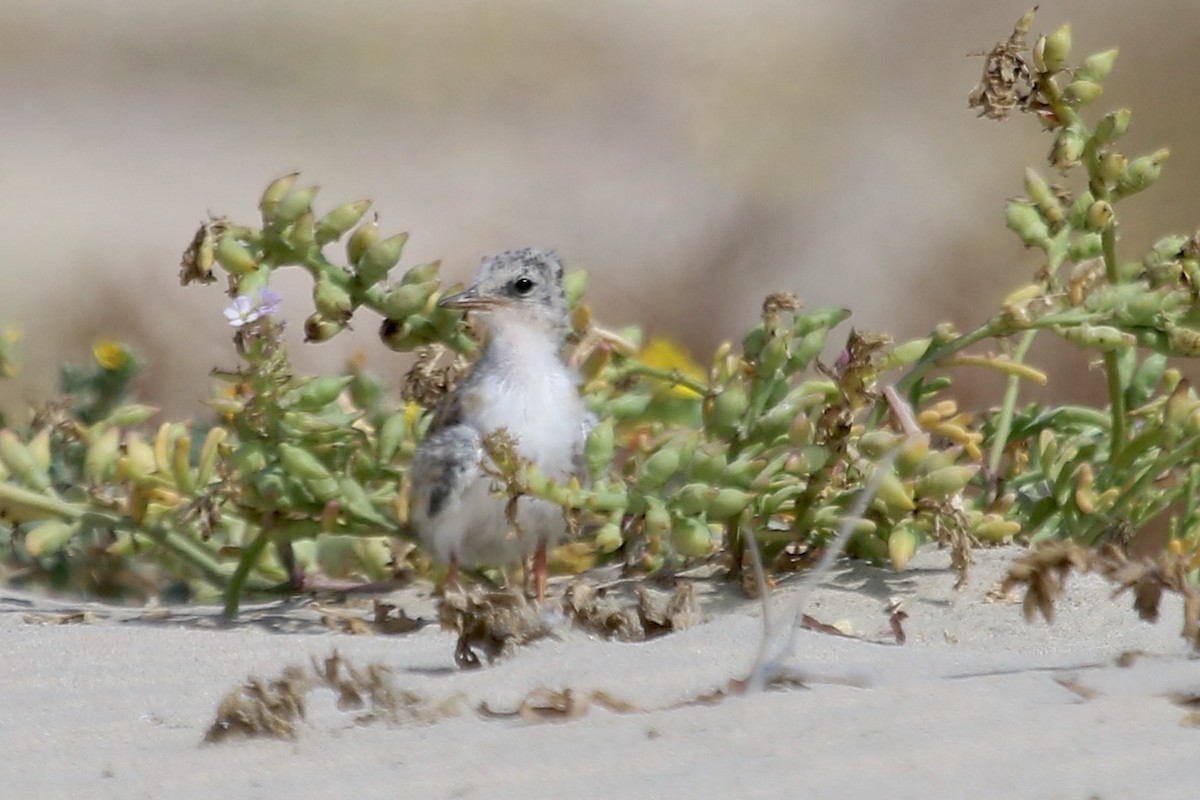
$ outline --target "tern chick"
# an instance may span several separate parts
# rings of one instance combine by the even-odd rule
[[[458,566],[503,565],[533,557],[533,574],[538,600],[544,599],[546,579],[546,550],[564,534],[566,525],[560,506],[528,496],[519,499],[516,513],[520,531],[512,530],[506,511],[507,498],[494,492],[495,479],[486,472],[483,438],[503,428],[513,438],[518,455],[532,462],[546,477],[563,483],[582,472],[582,454],[588,419],[580,398],[576,374],[564,361],[561,353],[568,330],[568,305],[562,283],[564,266],[554,252],[530,248],[503,252],[484,261],[471,288],[441,300],[440,305],[475,313],[487,338],[483,353],[460,384],[439,406],[412,463],[412,518],[420,539],[434,556],[450,565],[449,584],[457,581]]]

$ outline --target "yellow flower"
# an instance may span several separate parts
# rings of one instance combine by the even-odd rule
[[[638,360],[648,366],[667,371],[676,371],[685,376],[693,378],[702,383],[708,379],[705,371],[697,364],[680,344],[666,337],[652,337],[638,354]],[[686,386],[675,385],[671,387],[670,392],[678,396],[688,398],[698,398],[702,396]]]
[[[124,345],[112,339],[99,339],[93,345],[92,351],[96,363],[103,369],[110,371],[116,371],[127,365],[131,355]]]

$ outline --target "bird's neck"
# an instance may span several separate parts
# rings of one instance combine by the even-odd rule
[[[511,370],[519,372],[529,369],[545,369],[551,365],[562,365],[561,353],[564,341],[564,331],[551,330],[540,320],[531,320],[518,315],[501,311],[490,314],[487,323],[487,341],[483,358],[490,361],[502,363]]]

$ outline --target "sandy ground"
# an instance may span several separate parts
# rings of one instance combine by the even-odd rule
[[[1054,625],[1024,623],[1016,599],[987,599],[1016,550],[981,551],[969,585],[956,593],[947,553],[923,550],[903,575],[852,563],[839,566],[810,598],[808,613],[862,637],[858,640],[801,630],[788,665],[809,676],[809,687],[727,697],[715,703],[692,703],[746,674],[761,634],[760,606],[719,589],[707,596],[707,622],[641,645],[606,642],[576,632],[535,643],[494,666],[467,673],[454,669],[452,636],[432,624],[403,636],[356,636],[329,632],[309,602],[253,606],[234,626],[223,626],[215,609],[178,608],[165,620],[138,610],[65,603],[0,589],[0,793],[20,798],[543,797],[844,797],[1101,798],[1194,796],[1194,767],[1200,731],[1187,726],[1188,709],[1172,702],[1171,694],[1200,694],[1200,671],[1179,634],[1180,604],[1169,597],[1158,625],[1139,623],[1125,599],[1113,602],[1100,578],[1072,578]],[[352,665],[386,664],[399,685],[439,702],[456,696],[461,713],[429,724],[358,724],[353,713],[338,710],[332,691],[315,690],[295,740],[240,739],[211,745],[202,742],[222,697],[251,674],[268,677],[336,650]],[[474,709],[510,712],[538,688],[596,692],[646,710],[621,714],[595,704],[575,720],[551,723],[485,718]],[[894,597],[905,599],[907,644],[896,646],[888,631],[886,606]],[[433,619],[428,593],[412,590],[390,598],[418,618]],[[48,624],[55,614],[89,610],[85,624]],[[795,589],[784,583],[772,600],[781,605]],[[1116,666],[1118,655],[1138,652],[1131,666]]]

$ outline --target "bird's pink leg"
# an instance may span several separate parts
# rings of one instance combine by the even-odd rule
[[[536,599],[540,602],[544,600],[547,580],[547,561],[546,544],[543,540],[538,546],[533,558],[533,573],[535,588]]]
[[[449,562],[448,570],[445,584],[444,591],[453,589],[456,590],[460,588],[460,581],[458,564],[456,556],[452,556]]]

